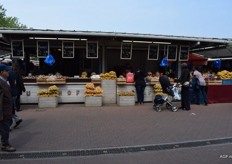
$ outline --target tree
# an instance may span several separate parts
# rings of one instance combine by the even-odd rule
[[[7,17],[5,13],[6,13],[6,9],[2,6],[4,5],[0,5],[0,27],[15,28],[27,28],[27,26],[23,24],[22,24],[19,22],[17,17]]]

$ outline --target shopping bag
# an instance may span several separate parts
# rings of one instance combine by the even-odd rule
[[[129,83],[133,83],[134,81],[134,74],[132,73],[127,73],[126,76],[126,82]]]
[[[177,87],[173,87],[174,97],[172,97],[176,100],[181,100],[181,88]]]
[[[51,54],[47,55],[47,56],[44,61],[45,63],[51,66],[55,63],[55,60]]]

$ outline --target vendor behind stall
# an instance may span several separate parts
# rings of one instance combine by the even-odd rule
[[[150,82],[151,81],[153,76],[152,72],[148,71],[150,72],[147,72],[146,79],[147,82]]]

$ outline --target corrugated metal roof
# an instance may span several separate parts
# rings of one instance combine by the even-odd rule
[[[158,39],[171,40],[190,41],[210,42],[213,43],[232,44],[232,39],[230,38],[209,38],[203,37],[183,36],[166,35],[148,34],[134,33],[112,32],[92,31],[86,31],[66,30],[61,30],[41,29],[25,29],[5,28],[0,28],[0,34],[24,34],[49,35],[57,35],[76,36],[86,36],[105,37],[122,37],[134,39],[136,38],[139,39]]]

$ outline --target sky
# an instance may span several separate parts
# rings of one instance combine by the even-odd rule
[[[115,32],[149,34],[202,37],[215,38],[232,38],[232,0],[64,0],[41,0],[37,1],[33,0],[1,0],[0,3],[6,10],[6,16],[18,17],[19,22],[30,28],[39,29],[64,30],[90,31]]]

